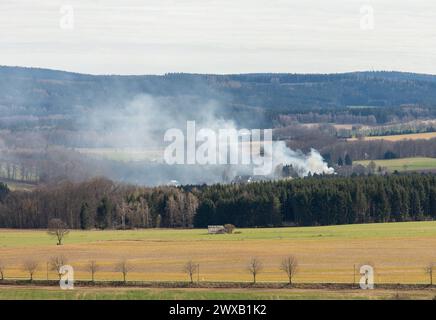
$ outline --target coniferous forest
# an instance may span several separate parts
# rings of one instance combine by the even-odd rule
[[[71,229],[87,229],[168,228],[202,228],[211,224],[233,224],[238,227],[295,226],[304,226],[427,220],[436,219],[436,176],[429,174],[412,174],[404,175],[396,174],[387,176],[368,176],[338,177],[318,176],[302,179],[223,185],[148,188],[116,183],[106,179],[98,178],[86,182],[76,183],[67,182],[49,186],[40,187],[32,192],[24,191],[11,191],[4,185],[0,185],[0,227],[13,228],[46,228],[49,221],[54,218],[62,219]]]

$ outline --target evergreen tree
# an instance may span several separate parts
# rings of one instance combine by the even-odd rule
[[[330,153],[325,153],[327,154],[323,154],[322,156],[325,162],[330,166],[332,165],[332,158]]]
[[[410,201],[411,205],[410,205],[412,217],[415,219],[417,219],[421,218],[423,214],[421,198],[420,197],[420,193],[416,190],[415,190],[411,193],[411,197]]]
[[[353,162],[350,156],[348,155],[350,154],[346,154],[345,159],[345,165],[348,166],[352,166]]]
[[[283,218],[281,212],[281,204],[279,198],[275,196],[271,196],[270,202],[268,210],[270,213],[270,224],[273,226],[280,226],[283,220]]]
[[[432,187],[430,190],[429,195],[429,215],[434,218],[436,218],[436,187]]]
[[[91,215],[88,204],[85,202],[83,203],[82,203],[80,211],[80,228],[83,230],[89,229],[91,228],[93,224],[91,220]]]
[[[112,206],[108,198],[104,197],[101,202],[99,206],[97,208],[97,227],[101,229],[105,229],[109,227],[111,223],[111,220]]]
[[[391,199],[391,208],[393,219],[396,221],[402,221],[402,201],[401,194],[398,188],[393,189],[393,193]]]
[[[354,202],[353,209],[355,213],[356,221],[362,223],[367,222],[367,218],[366,218],[368,207],[367,199],[364,192],[362,190],[360,186],[358,185],[355,192]]]
[[[0,182],[0,202],[2,202],[6,197],[10,191],[7,185],[3,183]]]

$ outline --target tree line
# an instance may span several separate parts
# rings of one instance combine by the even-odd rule
[[[55,185],[40,187],[31,192],[19,191],[9,191],[5,185],[0,185],[0,228],[47,228],[51,219],[60,219],[69,229],[89,229],[166,228],[181,228],[204,227],[211,224],[232,224],[238,227],[258,227],[295,225],[306,226],[436,219],[436,176],[428,174],[396,175],[387,176],[365,176],[339,177],[317,176],[301,179],[222,185],[147,188],[117,183],[103,178],[98,178],[82,183],[63,182]]]
[[[286,274],[289,286],[293,284],[293,279],[297,273],[298,269],[298,260],[294,255],[290,255],[282,259],[280,266],[280,270]],[[53,256],[45,263],[47,269],[46,276],[48,281],[48,270],[55,271],[59,280],[64,274],[61,268],[68,263],[68,259],[63,255],[59,255]],[[28,274],[29,278],[29,282],[33,282],[35,274],[40,270],[41,263],[37,259],[27,258],[22,264],[22,270]],[[123,283],[127,284],[127,275],[135,269],[128,259],[120,259],[114,266],[113,271],[120,273],[122,275]],[[256,284],[257,277],[263,270],[263,264],[258,258],[254,257],[248,262],[246,270],[252,276],[253,284]],[[199,267],[201,266],[190,259],[183,267],[181,270],[187,275],[191,284],[194,284],[194,277],[197,273],[197,280],[199,283]],[[95,284],[96,273],[102,270],[102,265],[95,260],[91,260],[84,266],[90,275],[91,282]],[[6,280],[7,265],[0,260],[0,281]]]
[[[325,159],[332,164],[337,163],[340,158],[347,154],[354,160],[370,160],[397,158],[420,157],[436,157],[436,138],[426,140],[411,140],[389,141],[385,140],[363,141],[341,142],[333,143],[329,145],[325,145],[318,149]]]
[[[294,280],[297,274],[300,270],[299,261],[295,255],[290,255],[283,258],[279,266],[279,270],[286,274],[287,283],[290,287],[294,284]],[[62,267],[69,263],[68,259],[63,255],[51,256],[46,263],[46,280],[48,280],[48,270],[56,272],[58,279],[61,280],[61,277],[66,275],[63,271]],[[113,267],[112,271],[120,273],[124,284],[128,284],[128,274],[136,270],[129,260],[125,259],[120,259]],[[259,259],[254,257],[249,260],[245,270],[251,275],[253,284],[256,284],[259,274],[264,271],[263,262]],[[29,282],[33,282],[36,274],[40,271],[41,264],[38,260],[31,258],[27,258],[22,264],[22,270],[28,274],[29,278]],[[200,283],[200,264],[190,260],[181,269],[188,277],[190,284],[194,284],[194,278],[197,274],[197,283]],[[84,269],[89,273],[92,285],[96,283],[96,275],[99,271],[103,271],[102,264],[95,260],[90,260],[84,265]],[[423,270],[428,277],[429,285],[433,286],[433,277],[435,265],[432,261],[425,266]],[[0,259],[0,282],[5,281],[9,267]],[[353,268],[354,276],[353,285],[356,285],[356,264]],[[113,283],[119,282],[115,280]]]
[[[198,198],[191,192],[187,192],[181,189],[172,187],[152,188],[139,187],[118,183],[102,178],[96,178],[89,181],[79,183],[65,182],[39,187],[32,192],[20,191],[9,191],[6,186],[0,187],[0,227],[7,228],[47,228],[50,221],[58,219],[65,223],[69,229],[113,229],[169,227],[174,228],[186,228],[193,227],[193,218],[198,206]]]
[[[265,182],[256,184],[220,186],[212,186],[204,189],[201,202],[196,215],[194,225],[198,227],[209,223],[218,224],[227,221],[239,227],[263,226],[298,225],[307,226],[399,221],[432,219],[436,218],[436,175],[410,175],[339,177],[315,177],[290,181]]]

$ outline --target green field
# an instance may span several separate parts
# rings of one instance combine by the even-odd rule
[[[45,288],[23,287],[0,287],[0,300],[111,300],[242,300],[343,300],[361,300],[384,299],[433,299],[436,294],[436,290],[410,290],[406,291],[384,290],[335,290],[311,290],[289,289],[263,290],[257,289],[154,289],[128,289],[120,288],[116,289],[104,288],[100,289],[78,288],[67,291],[49,287]]]
[[[407,158],[384,160],[374,160],[378,168],[379,167],[385,167],[392,172],[396,170],[400,172],[405,171],[419,171],[436,170],[436,158],[415,157],[417,158]],[[371,160],[366,160],[364,161],[354,161],[354,164],[360,164],[367,167]]]
[[[361,224],[335,226],[305,227],[273,228],[255,228],[237,229],[235,234],[227,234],[209,235],[205,229],[143,229],[122,231],[118,230],[92,231],[73,230],[65,239],[66,244],[81,244],[100,243],[110,241],[158,241],[162,242],[169,241],[173,242],[182,241],[226,241],[263,240],[316,240],[331,239],[331,240],[388,238],[399,237],[415,237],[436,236],[436,222],[403,222],[405,223]],[[45,230],[24,230],[0,229],[0,247],[45,246],[54,244],[53,238],[48,236]]]
[[[132,161],[157,161],[162,160],[163,156],[163,148],[151,147],[145,148],[74,148],[74,150],[85,155],[93,157],[100,159],[105,159],[109,160],[129,162]]]
[[[0,180],[0,182],[2,182],[6,184],[10,190],[15,191],[33,191],[37,186],[36,184],[32,184],[21,182],[16,182],[4,181],[4,182]]]

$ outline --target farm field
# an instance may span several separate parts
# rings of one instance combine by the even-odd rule
[[[427,133],[406,134],[397,135],[377,136],[372,136],[364,137],[363,140],[366,141],[381,140],[394,141],[409,140],[430,139],[436,138],[436,132],[425,132]],[[347,141],[356,141],[359,139],[355,138],[349,138],[351,139],[347,139]]]
[[[32,184],[21,182],[13,182],[1,179],[0,178],[0,182],[3,183],[7,184],[8,188],[13,191],[31,191],[35,189],[36,188],[36,184]]]
[[[208,235],[206,230],[162,230],[100,231],[73,231],[66,237],[64,246],[56,246],[55,241],[43,231],[23,230],[0,230],[0,259],[5,266],[5,277],[23,279],[28,277],[22,267],[24,260],[33,259],[40,263],[34,279],[56,279],[57,275],[51,271],[47,271],[47,262],[50,257],[62,254],[68,258],[68,263],[74,267],[76,280],[86,280],[90,278],[85,266],[91,260],[96,260],[101,267],[96,276],[96,280],[122,280],[121,274],[115,271],[114,266],[122,259],[127,259],[133,268],[128,275],[128,280],[158,281],[188,281],[183,269],[184,264],[191,259],[200,265],[199,281],[251,281],[250,275],[247,271],[247,264],[252,257],[256,257],[262,261],[264,268],[258,276],[258,282],[286,282],[285,274],[280,269],[280,261],[289,254],[294,254],[299,260],[299,270],[294,282],[309,283],[350,283],[354,281],[354,265],[369,263],[375,267],[375,283],[428,283],[428,277],[423,270],[429,263],[436,260],[436,222],[409,222],[400,223],[353,225],[318,227],[255,229],[239,229],[239,234]]]
[[[165,147],[154,147],[132,148],[75,148],[72,149],[82,154],[96,158],[110,160],[127,162],[134,161],[142,161],[163,162]],[[244,142],[242,145],[244,149],[249,151],[252,144],[259,144],[259,142],[251,142],[251,144]]]
[[[162,159],[163,155],[163,148],[152,148],[154,149],[146,148],[74,148],[74,150],[78,152],[86,155],[109,160],[122,161],[154,161],[158,161]]]
[[[436,170],[436,158],[415,157],[417,158],[405,158],[385,160],[374,160],[377,166],[385,167],[392,172],[396,170],[400,172],[403,171],[421,171]],[[364,161],[354,161],[354,164],[360,164],[366,166],[372,161],[370,160],[366,160]]]
[[[436,290],[409,290],[405,291],[385,290],[336,290],[282,289],[269,290],[265,289],[166,289],[118,288],[76,288],[71,291],[66,291],[51,287],[37,287],[0,286],[0,300],[115,300],[239,300],[241,299],[248,300],[351,300],[410,299],[421,299],[426,300],[433,299],[436,294]]]

